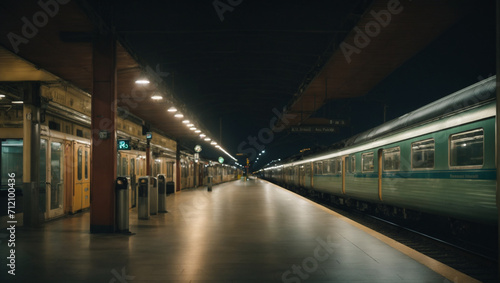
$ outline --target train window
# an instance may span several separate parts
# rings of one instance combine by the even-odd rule
[[[483,129],[478,129],[470,131],[464,132],[452,135],[450,135],[450,166],[454,167],[471,166],[480,166],[483,164],[484,146],[484,133]]]
[[[383,169],[386,171],[395,171],[400,170],[400,147],[395,147],[391,148],[385,149],[383,151]]]
[[[342,163],[342,159],[338,158],[336,161],[336,171],[334,172],[338,173],[342,173],[343,166]]]
[[[85,152],[85,179],[88,180],[88,163],[89,165],[88,160],[89,162],[88,157],[89,153],[87,149]]]
[[[413,169],[430,169],[434,168],[435,144],[434,138],[421,141],[415,142],[411,144],[412,166]]]
[[[78,180],[82,180],[82,147],[78,148],[77,157],[77,176]]]
[[[323,163],[323,174],[329,174],[333,173],[333,169],[332,164],[333,166],[332,160],[325,160]]]
[[[323,162],[319,161],[321,162],[315,162],[314,165],[314,175],[322,175],[323,173]]]
[[[356,170],[356,163],[355,165],[356,161],[355,163],[356,159],[354,154],[350,159],[351,159],[350,169],[350,173],[354,173]]]
[[[374,153],[372,152],[368,152],[370,153],[363,153],[362,156],[362,171],[365,172],[373,172],[374,170],[374,162],[373,164],[374,157]]]

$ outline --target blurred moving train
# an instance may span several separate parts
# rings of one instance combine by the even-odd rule
[[[283,186],[319,196],[339,205],[347,205],[363,211],[375,211],[381,214],[406,219],[410,217],[418,218],[422,213],[441,216],[451,220],[450,224],[457,229],[463,229],[465,225],[475,223],[496,227],[498,219],[496,200],[496,98],[495,76],[461,90],[421,108],[344,141],[337,149],[312,155],[300,160],[289,160],[260,171],[262,177]]]

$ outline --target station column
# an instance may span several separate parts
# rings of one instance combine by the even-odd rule
[[[40,167],[40,108],[41,104],[40,89],[40,82],[26,82],[23,86],[23,93],[24,97],[23,104],[23,192],[24,204],[23,225],[33,227],[40,225],[43,220],[43,207],[39,207],[40,199],[40,177],[39,173]]]
[[[91,124],[92,134],[91,190],[90,227],[90,233],[110,233],[114,232],[115,206],[115,197],[114,186],[116,178],[117,163],[116,134],[115,126],[116,106],[115,102],[117,97],[116,84],[117,80],[116,71],[116,39],[110,34],[103,35],[99,34],[94,38],[93,45],[93,83]]]

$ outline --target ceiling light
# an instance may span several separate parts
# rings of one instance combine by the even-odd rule
[[[200,134],[200,138],[203,138],[207,136],[204,134]]]
[[[189,129],[193,131],[197,130],[197,128],[193,127],[192,127]]]
[[[0,93],[0,98],[5,98],[6,96],[7,95],[1,94]]]
[[[13,104],[23,104],[23,101],[12,101]]]
[[[173,112],[171,113],[176,112],[177,112],[177,109],[174,107],[170,107],[168,110],[168,112]]]
[[[212,140],[211,145],[217,145],[217,144],[214,140],[213,142]]]
[[[183,114],[179,113],[178,113],[174,115],[174,117],[178,118],[182,118],[185,116]]]
[[[194,124],[190,123],[186,125],[188,126],[186,127],[194,127]]]
[[[195,133],[201,133],[201,130],[197,130],[199,129],[195,130]]]
[[[156,100],[161,100],[164,98],[160,95],[153,95],[151,98],[151,99]]]
[[[139,79],[134,82],[137,84],[148,84],[151,82],[147,79]]]
[[[187,124],[191,123],[190,122],[189,120],[183,120],[182,123]]]
[[[218,145],[214,146],[219,149],[222,148]]]
[[[203,140],[207,141],[211,141],[211,139],[207,137]]]

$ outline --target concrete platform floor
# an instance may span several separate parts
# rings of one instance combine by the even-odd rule
[[[89,212],[49,222],[37,229],[18,227],[16,231],[16,263],[15,276],[8,274],[7,259],[9,249],[5,231],[1,231],[0,256],[0,282],[248,282],[451,282],[446,278],[366,232],[337,215],[307,200],[267,182],[258,180],[232,182],[215,186],[212,192],[207,192],[206,188],[186,190],[167,198],[168,213],[152,216],[150,220],[138,220],[136,209],[130,211],[130,230],[137,234],[130,236],[115,234],[89,234]],[[452,280],[466,282],[453,275],[447,275]]]

